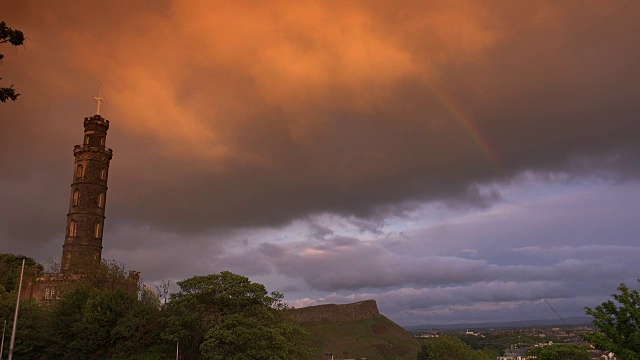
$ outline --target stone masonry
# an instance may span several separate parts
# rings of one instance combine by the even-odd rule
[[[84,119],[84,144],[74,146],[75,162],[67,222],[66,233],[61,262],[62,273],[69,274],[85,273],[99,264],[101,260],[102,244],[102,234],[104,226],[106,198],[107,192],[107,179],[110,161],[112,157],[112,150],[105,147],[107,131],[109,127],[109,121],[99,115],[95,115]]]
[[[82,281],[104,289],[124,289],[131,292],[137,291],[140,273],[132,270],[128,274],[118,273],[105,276],[100,275],[105,270],[102,264],[102,238],[104,225],[109,166],[113,151],[105,146],[109,122],[98,114],[84,119],[84,139],[82,145],[75,145],[73,153],[75,157],[64,244],[59,274],[28,274],[21,295],[22,299],[33,299],[38,302],[50,303],[59,298],[66,288]]]

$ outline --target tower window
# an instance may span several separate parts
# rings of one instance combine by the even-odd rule
[[[72,200],[73,206],[78,206],[79,204],[79,192],[76,188],[73,193],[73,202]]]
[[[76,235],[76,225],[75,220],[71,220],[69,224],[69,231],[68,235],[71,237],[75,237]]]
[[[90,139],[89,135],[85,135],[84,140],[84,144],[86,144],[84,145],[89,144],[89,139]]]
[[[76,178],[78,179],[82,179],[84,176],[84,168],[81,164],[77,166],[76,173]]]
[[[105,137],[101,137],[100,142],[101,146],[104,146],[105,144]]]
[[[99,194],[98,201],[98,207],[100,208],[104,208],[104,203],[105,197],[104,192],[102,192]]]
[[[102,227],[100,222],[97,222],[95,228],[95,238],[100,238],[101,234]]]
[[[100,175],[100,179],[102,180],[106,180],[106,172],[107,174],[106,168],[103,168],[101,171]]]

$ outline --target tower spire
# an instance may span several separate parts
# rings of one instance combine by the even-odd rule
[[[100,106],[102,102],[106,102],[105,98],[102,95],[101,97],[101,92],[102,84],[100,84],[100,87],[98,96],[93,96],[93,99],[96,101],[97,105],[96,115],[100,115]]]

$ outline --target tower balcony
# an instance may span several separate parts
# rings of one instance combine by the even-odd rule
[[[109,120],[105,119],[99,115],[95,115],[90,117],[86,117],[84,120],[84,126],[86,130],[93,129],[100,127],[104,128],[105,132],[109,127]]]
[[[85,145],[75,145],[74,148],[74,156],[76,156],[80,154],[89,152],[90,153],[95,153],[106,154],[110,160],[112,157],[112,153],[113,153],[112,149],[102,146],[91,146],[87,144],[83,144]]]

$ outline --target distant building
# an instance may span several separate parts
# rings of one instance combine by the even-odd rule
[[[60,297],[61,288],[96,275],[105,277],[99,283],[100,287],[112,289],[119,288],[136,291],[139,280],[139,272],[129,271],[129,275],[114,273],[107,273],[101,265],[102,242],[104,226],[109,166],[113,151],[105,146],[109,122],[98,114],[84,119],[84,139],[82,145],[75,145],[74,150],[75,159],[63,249],[59,274],[46,273],[35,278],[35,274],[27,279],[20,297],[26,299],[34,299],[38,302],[49,303]]]
[[[589,350],[588,352],[591,358],[591,359],[596,360],[618,360],[618,359],[614,353],[605,351],[597,350]]]
[[[536,357],[534,356],[530,356],[526,355],[528,348],[526,347],[517,348],[513,346],[509,349],[505,350],[504,349],[503,356],[497,357],[497,359],[495,360],[522,360],[535,359]]]

